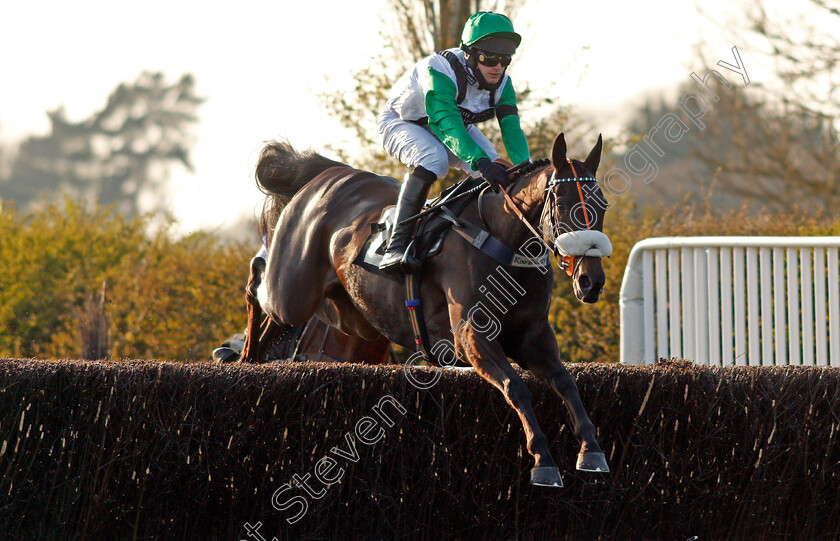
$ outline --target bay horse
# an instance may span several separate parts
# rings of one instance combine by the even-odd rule
[[[373,365],[390,364],[396,363],[397,359],[389,340],[382,336],[375,340],[365,340],[353,335],[349,335],[325,323],[313,316],[306,324],[296,347],[297,358],[319,362],[349,362]]]
[[[296,327],[286,327],[275,325],[267,317],[261,326],[259,362],[308,361],[336,363],[355,363],[371,365],[396,364],[398,360],[390,342],[383,336],[376,340],[371,341],[343,333],[313,316],[304,325]],[[214,350],[214,359],[224,363],[241,361],[241,353],[230,346],[232,339],[248,340],[243,334],[235,335],[218,350]]]
[[[265,268],[265,259],[259,254],[251,260],[249,278],[246,287],[246,304],[248,316],[248,329],[244,336],[245,343],[242,354],[235,360],[256,363],[288,360],[295,361],[312,360],[318,362],[348,362],[375,365],[397,363],[397,358],[390,341],[381,334],[376,340],[367,340],[353,335],[349,335],[320,320],[314,315],[301,326],[279,325],[267,317],[263,317],[262,303],[266,301],[267,293],[262,279]],[[251,349],[251,357],[245,355]],[[257,337],[257,340],[251,341],[251,337]]]
[[[270,241],[265,270],[267,298],[261,307],[277,325],[300,325],[314,315],[345,333],[373,341],[383,337],[408,349],[415,347],[415,336],[405,309],[405,291],[402,283],[352,264],[384,208],[397,200],[399,181],[336,162],[313,152],[299,153],[286,142],[270,142],[262,149],[256,172],[257,184],[268,196],[260,222]],[[530,482],[535,485],[562,487],[562,479],[532,409],[530,391],[507,358],[547,382],[561,397],[568,410],[580,445],[577,470],[608,473],[606,460],[573,379],[561,361],[555,335],[548,318],[553,280],[552,266],[533,268],[503,267],[457,235],[448,234],[439,254],[423,263],[421,299],[430,343],[452,345],[452,354],[469,362],[480,376],[497,388],[522,420],[528,449],[534,460]],[[596,303],[606,281],[601,261],[612,249],[602,231],[606,203],[595,178],[602,151],[601,136],[584,161],[567,159],[565,138],[561,132],[554,141],[551,159],[513,180],[504,193],[488,193],[483,199],[470,201],[459,218],[483,225],[490,234],[514,250],[537,240],[567,263],[575,296],[580,302]],[[243,350],[243,361],[254,361],[255,343]],[[488,284],[500,284],[509,283],[507,291],[498,287],[492,296]]]

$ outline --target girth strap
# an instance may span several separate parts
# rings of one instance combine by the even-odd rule
[[[405,276],[405,289],[406,299],[405,304],[409,312],[409,316],[416,345],[418,349],[429,363],[435,366],[440,366],[440,364],[432,353],[422,307],[420,289],[420,276],[413,273],[407,273]]]
[[[499,263],[506,266],[511,264],[514,258],[514,252],[508,247],[489,233],[475,225],[454,215],[446,206],[440,207],[442,217],[453,223],[452,229],[474,246]]]

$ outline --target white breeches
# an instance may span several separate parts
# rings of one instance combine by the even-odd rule
[[[473,177],[481,176],[470,165],[453,154],[432,132],[428,126],[422,126],[402,119],[394,112],[390,110],[384,110],[379,117],[378,126],[385,150],[392,156],[411,169],[420,166],[432,172],[439,178],[446,175],[450,167],[457,167]],[[498,159],[498,154],[490,141],[473,125],[467,125],[467,130],[471,137],[488,155],[491,160]]]

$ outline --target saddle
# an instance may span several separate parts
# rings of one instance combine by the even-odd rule
[[[467,242],[501,264],[525,267],[545,266],[546,261],[535,261],[516,253],[485,230],[459,217],[468,204],[477,197],[488,187],[482,179],[469,177],[444,190],[439,197],[427,200],[419,216],[413,239],[408,247],[407,252],[416,263],[411,273],[419,274],[425,261],[439,254],[447,234],[453,230],[463,237]],[[371,225],[371,232],[353,263],[369,271],[402,282],[403,276],[383,274],[379,269],[378,265],[385,253],[388,239],[394,225],[394,205],[384,208],[379,220]]]
[[[479,195],[486,186],[483,179],[469,177],[447,188],[438,198],[428,201],[424,209],[431,209],[435,207],[440,210],[432,211],[419,219],[413,242],[408,248],[409,251],[413,250],[415,256],[421,263],[427,259],[436,256],[440,251],[444,240],[447,234],[457,223],[457,219],[468,204]]]
[[[517,253],[483,229],[459,217],[470,201],[478,197],[480,212],[482,191],[490,187],[480,178],[468,177],[445,190],[438,198],[427,201],[419,215],[414,236],[407,249],[407,259],[412,260],[412,268],[401,275],[384,274],[377,267],[385,252],[389,235],[394,225],[394,207],[385,207],[378,222],[371,224],[371,231],[365,243],[353,263],[371,272],[399,282],[405,282],[406,298],[405,303],[418,349],[428,363],[437,366],[441,366],[431,349],[420,299],[420,279],[424,262],[440,253],[445,238],[450,230],[454,230],[470,244],[501,264],[523,267],[543,267],[549,264],[548,252],[536,260]],[[527,164],[521,164],[509,171],[510,175]]]
[[[471,200],[478,196],[483,180],[469,177],[445,189],[439,197],[427,200],[420,213],[414,235],[408,249],[420,263],[440,253],[446,235],[453,225],[448,216],[458,217]],[[385,253],[389,237],[395,223],[394,206],[388,206],[383,210],[379,220],[371,224],[371,230],[367,239],[354,263],[371,272],[402,282],[403,276],[384,274],[378,269],[378,265]],[[455,200],[452,199],[459,194],[466,194]],[[442,205],[433,210],[436,205]]]

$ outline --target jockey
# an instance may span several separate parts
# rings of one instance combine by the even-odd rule
[[[474,125],[494,117],[498,119],[504,145],[511,160],[516,164],[529,160],[530,156],[526,138],[520,126],[514,87],[505,70],[521,40],[509,18],[502,14],[490,12],[477,12],[468,19],[463,30],[460,47],[449,49],[422,59],[400,78],[391,90],[386,106],[379,116],[378,126],[386,151],[412,170],[403,182],[397,203],[394,229],[379,268],[385,273],[397,273],[413,232],[413,224],[398,224],[419,212],[431,186],[439,178],[446,175],[450,166],[459,167],[473,177],[482,176],[496,192],[507,184],[506,167],[494,162],[499,156],[492,144]]]

